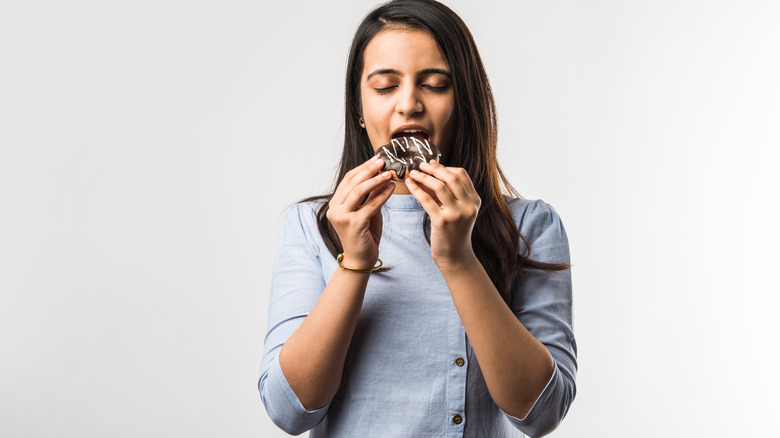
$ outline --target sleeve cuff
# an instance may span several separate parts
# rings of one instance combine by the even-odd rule
[[[273,362],[269,370],[267,379],[265,383],[265,394],[264,399],[268,413],[273,422],[287,433],[296,435],[311,429],[321,422],[330,406],[330,402],[321,408],[309,411],[302,404],[284,375],[277,357]]]
[[[562,397],[561,389],[562,389],[561,375],[557,365],[556,365],[549,381],[525,417],[521,419],[513,416],[501,410],[507,418],[514,426],[528,436],[535,437],[543,436],[553,431],[558,425],[562,419],[556,406],[561,403],[556,400]]]

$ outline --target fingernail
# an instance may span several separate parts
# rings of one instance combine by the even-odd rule
[[[415,170],[411,170],[410,172],[410,176],[417,176],[421,173],[419,171]]]
[[[389,178],[391,175],[389,171],[384,171],[386,172],[382,172],[381,175],[384,178]]]

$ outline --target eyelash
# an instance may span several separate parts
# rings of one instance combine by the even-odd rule
[[[378,94],[382,95],[387,94],[391,92],[393,88],[396,88],[396,86],[392,86],[388,87],[382,88],[377,88],[375,89],[377,93]]]
[[[447,86],[438,87],[434,86],[426,85],[425,87],[436,93],[443,93],[447,90]]]
[[[435,93],[444,93],[448,87],[446,86],[439,87],[428,85],[424,85],[422,86],[430,90]],[[389,86],[391,87],[379,88],[375,88],[376,92],[381,95],[387,94],[391,92],[391,91],[398,86]]]

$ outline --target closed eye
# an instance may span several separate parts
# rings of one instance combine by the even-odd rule
[[[375,91],[379,94],[381,95],[389,93],[395,88],[397,88],[397,86],[388,86],[390,87],[379,88],[375,88]]]
[[[428,89],[436,93],[442,93],[446,91],[448,87],[446,86],[440,86],[424,85],[423,87]]]

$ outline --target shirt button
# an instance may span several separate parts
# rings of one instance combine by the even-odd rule
[[[465,364],[465,360],[464,359],[459,357],[455,360],[455,364],[460,367],[461,367]]]
[[[461,424],[463,420],[461,416],[459,415],[455,415],[452,419],[453,423],[457,424]]]

